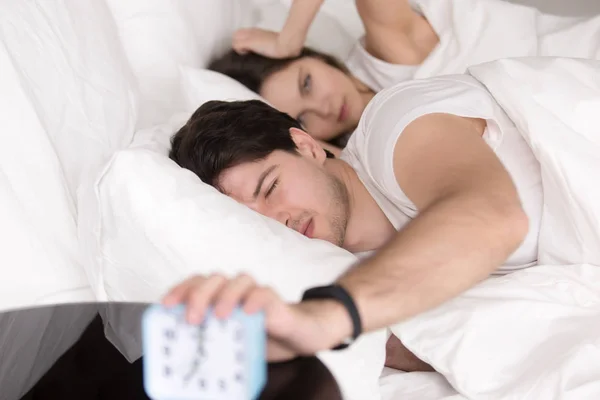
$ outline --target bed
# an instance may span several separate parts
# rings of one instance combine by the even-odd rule
[[[4,145],[0,147],[0,226],[4,275],[0,281],[0,310],[66,302],[155,301],[167,287],[190,274],[217,271],[232,274],[247,270],[261,282],[275,286],[289,300],[296,300],[306,287],[332,281],[355,261],[355,256],[322,243],[311,242],[243,209],[209,188],[199,185],[194,176],[178,169],[165,157],[171,133],[200,103],[214,98],[258,98],[226,78],[202,69],[212,57],[225,50],[235,28],[255,25],[276,28],[282,24],[290,0],[116,0],[78,2],[70,0],[17,2],[0,0],[0,126]],[[387,329],[364,337],[349,351],[319,355],[337,377],[347,399],[518,398],[528,391],[534,398],[598,398],[598,371],[579,367],[597,359],[600,279],[594,267],[600,264],[596,250],[580,243],[598,243],[598,226],[588,222],[599,216],[573,213],[548,219],[543,256],[545,267],[511,278],[494,279],[442,308],[391,329],[421,356],[444,373],[405,373],[381,368]],[[495,63],[470,72],[490,88],[524,130],[533,132],[531,141],[548,167],[547,181],[556,198],[555,208],[568,203],[572,208],[598,201],[598,193],[588,189],[588,197],[579,200],[563,196],[570,189],[558,176],[580,176],[585,161],[588,169],[598,161],[569,159],[558,151],[567,134],[577,132],[580,148],[598,148],[592,137],[576,122],[594,117],[589,104],[564,110],[563,103],[523,103],[523,98],[546,95],[541,88],[560,70],[566,75],[593,66]],[[107,337],[131,363],[140,357],[139,344],[131,333],[137,327],[114,322],[128,319],[107,305],[37,321],[28,335],[17,335],[10,319],[0,319],[0,388],[11,379],[11,391],[1,390],[0,399],[19,399],[77,339],[98,311],[102,316]],[[350,0],[328,0],[309,35],[309,44],[344,58],[363,28]],[[484,317],[489,309],[506,319],[498,319],[505,324],[521,324],[509,334],[536,350],[538,366],[550,351],[563,351],[554,376],[515,367],[525,361],[517,357],[503,357],[499,338],[488,331],[496,326]],[[437,333],[453,328],[471,334],[454,354]],[[538,85],[521,85],[527,92],[507,92],[490,71],[521,83],[537,82]],[[43,359],[37,356],[40,337],[55,338],[56,345]],[[550,147],[544,146],[534,132],[558,131]],[[597,82],[572,81],[593,98]],[[482,349],[498,348],[497,363],[482,358]],[[540,381],[564,395],[540,392]],[[562,157],[570,168],[557,170],[555,159]],[[584,179],[569,180],[580,187],[595,187]],[[497,378],[497,386],[477,386],[493,377]],[[526,109],[538,118],[528,119],[518,111]],[[562,321],[572,328],[567,331],[551,321]],[[546,321],[546,331],[532,329]],[[566,275],[557,266],[571,265]],[[519,354],[518,347],[503,355]],[[558,341],[544,340],[556,333]],[[541,289],[536,292],[527,289],[533,285]]]

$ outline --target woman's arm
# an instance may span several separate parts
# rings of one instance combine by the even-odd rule
[[[356,5],[365,29],[365,46],[367,51],[375,57],[392,64],[416,65],[421,63],[429,54],[438,42],[437,36],[427,21],[415,12],[411,7],[408,0],[356,0]]]
[[[235,51],[242,53],[250,51],[271,58],[283,58],[297,56],[301,51],[305,43],[308,31],[324,0],[294,0],[284,26],[279,33],[258,28],[242,29],[236,32],[233,39],[233,47]]]
[[[283,28],[279,34],[278,40],[280,45],[297,55],[299,54],[305,43],[308,32],[311,25],[319,10],[322,5],[324,0],[293,0],[288,17]]]

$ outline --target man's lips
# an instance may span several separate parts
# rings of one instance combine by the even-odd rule
[[[309,238],[312,238],[312,236],[314,229],[313,219],[311,218],[305,222],[302,227],[300,231],[302,234]]]

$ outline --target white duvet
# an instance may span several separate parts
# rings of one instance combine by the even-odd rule
[[[492,278],[457,298],[431,311],[390,328],[415,354],[432,365],[452,386],[454,390],[437,374],[407,374],[386,372],[380,380],[383,398],[423,399],[460,398],[491,399],[600,399],[600,62],[553,58],[525,58],[496,61],[472,67],[469,73],[484,84],[515,123],[530,144],[542,166],[545,205],[540,236],[539,265],[507,276]]]

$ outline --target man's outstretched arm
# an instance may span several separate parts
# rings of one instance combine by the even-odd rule
[[[358,307],[364,331],[376,330],[399,322],[435,307],[465,291],[487,277],[504,262],[518,247],[528,231],[528,221],[510,176],[494,153],[484,141],[476,124],[484,122],[443,114],[432,114],[420,118],[407,127],[398,141],[394,155],[395,174],[399,185],[419,210],[419,215],[373,256],[341,277],[338,283],[350,292]],[[332,320],[342,321],[340,315],[345,309],[331,304]],[[340,340],[350,335],[351,323],[341,323]]]

